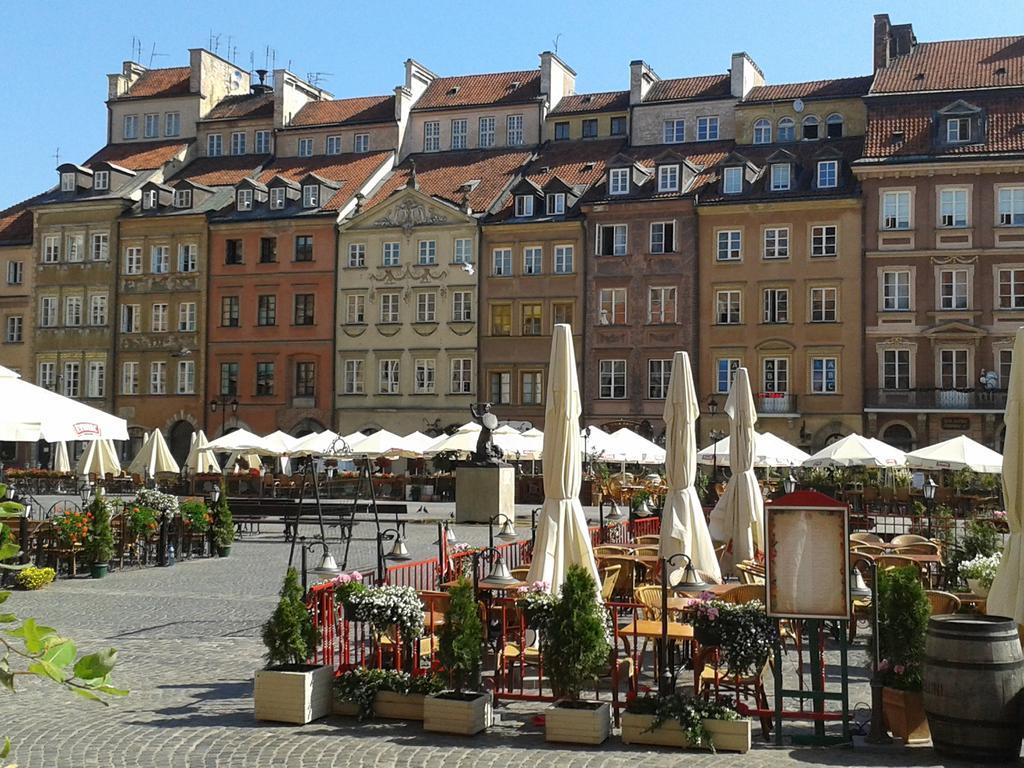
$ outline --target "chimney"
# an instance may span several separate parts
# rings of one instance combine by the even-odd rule
[[[547,109],[555,107],[563,97],[574,93],[576,73],[552,51],[545,51],[540,54],[541,67],[541,93],[545,97]]]
[[[889,62],[889,44],[891,33],[891,24],[888,14],[877,14],[874,16],[873,39],[873,70],[877,71],[887,66]]]
[[[765,82],[763,74],[754,61],[744,52],[732,53],[730,70],[731,90],[731,96],[743,100],[754,87],[763,86]]]
[[[266,83],[266,77],[269,71],[265,69],[257,69],[255,72],[259,78],[259,84],[252,84],[250,87],[251,92],[255,95],[269,93],[273,92],[273,88]]]
[[[651,85],[660,79],[648,65],[642,60],[635,60],[630,63],[630,106],[635,105],[642,102]]]
[[[890,60],[896,57],[910,53],[916,44],[916,38],[913,31],[912,24],[900,24],[891,27],[891,35]]]

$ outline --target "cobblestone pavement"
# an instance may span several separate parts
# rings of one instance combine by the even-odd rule
[[[114,645],[121,652],[115,682],[132,690],[130,696],[104,708],[29,680],[17,696],[0,695],[0,734],[8,733],[15,742],[13,758],[21,768],[240,766],[362,766],[387,767],[538,766],[627,768],[641,761],[652,768],[685,764],[694,766],[897,765],[943,765],[930,749],[875,752],[864,749],[777,749],[760,746],[746,756],[650,751],[621,745],[615,736],[601,748],[549,747],[531,717],[541,705],[519,705],[502,711],[502,723],[486,734],[470,739],[427,734],[417,725],[393,723],[360,724],[335,716],[301,728],[255,722],[252,716],[252,673],[260,664],[259,627],[273,607],[289,551],[280,540],[265,536],[236,543],[229,558],[182,562],[168,569],[124,570],[102,580],[63,580],[35,593],[16,592],[7,605],[21,616],[35,616],[73,637],[84,650]],[[349,565],[370,566],[373,560],[372,525],[358,527]],[[415,558],[433,555],[434,525],[409,525],[409,546]],[[486,528],[459,526],[460,535],[477,544],[486,539]],[[867,699],[861,676],[852,702]]]

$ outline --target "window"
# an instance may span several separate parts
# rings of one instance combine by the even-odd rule
[[[767,324],[779,324],[788,323],[789,293],[789,289],[772,288],[763,290],[763,322]]]
[[[778,120],[778,142],[791,142],[795,141],[795,123],[791,118],[785,117]]]
[[[390,359],[379,361],[379,392],[382,394],[398,394],[399,390],[399,379],[400,373],[399,360]]]
[[[515,217],[526,217],[533,216],[534,204],[534,197],[531,195],[517,195],[515,199]]]
[[[570,122],[556,122],[554,125],[554,140],[566,140],[570,139]]]
[[[95,191],[104,191],[109,190],[109,171],[103,170],[97,170],[94,174],[94,182],[93,186]]]
[[[766,259],[784,259],[789,257],[789,227],[783,227],[781,228],[766,228],[764,231],[764,240],[763,257]]]
[[[325,152],[329,155],[341,154],[341,135],[333,135],[326,138]]]
[[[882,275],[883,291],[883,311],[911,311],[910,288],[910,272],[905,270],[897,271],[884,271]]]
[[[246,152],[246,134],[243,132],[233,132],[231,135],[231,155],[244,155]]]
[[[626,135],[626,117],[612,117],[610,121],[610,134],[613,136]]]
[[[1000,387],[1006,389],[1009,384],[1012,365],[1012,349],[1000,349],[997,354],[997,362]]]
[[[60,254],[60,237],[56,235],[47,235],[44,239],[44,243],[42,261],[47,264],[58,263]]]
[[[833,357],[811,357],[811,392],[817,394],[835,394],[837,390],[837,359]]]
[[[295,397],[315,397],[316,381],[316,367],[315,362],[309,361],[304,361],[295,363],[295,368],[294,391]]]
[[[400,265],[400,242],[383,242],[382,263],[383,267],[395,267]],[[350,263],[351,261],[351,249],[350,251]]]
[[[236,190],[236,208],[240,211],[247,211],[252,210],[253,202],[253,193],[252,189],[246,188]]]
[[[574,272],[574,247],[571,245],[556,245],[554,248],[554,274],[568,274]]]
[[[940,194],[940,209],[939,226],[960,228],[968,226],[968,191],[964,189],[941,189]]]
[[[416,322],[421,323],[431,323],[436,322],[436,294],[433,292],[426,292],[417,294],[416,313]]]
[[[677,318],[676,303],[676,287],[650,287],[648,297],[648,324],[670,324],[675,323]]]
[[[313,138],[301,138],[298,142],[298,156],[303,157],[313,156]]]
[[[763,360],[763,391],[766,393],[785,393],[789,391],[788,386],[788,370],[789,358],[767,358]]]
[[[599,316],[598,320],[600,325],[618,325],[625,324],[627,320],[627,290],[623,288],[602,288],[599,292]]]
[[[741,250],[742,234],[740,230],[722,230],[717,233],[717,261],[737,261],[741,259]]]
[[[107,325],[108,313],[108,298],[107,294],[95,294],[90,297],[89,310],[89,326],[100,327]]]
[[[69,296],[65,297],[64,312],[64,325],[73,327],[82,326],[82,297]]]
[[[183,302],[179,304],[178,328],[179,332],[195,332],[197,324],[197,306],[195,302]]]
[[[84,259],[84,250],[83,235],[79,234],[69,235],[66,239],[66,259],[69,263],[74,262],[82,262]]]
[[[542,303],[531,302],[522,304],[521,308],[522,316],[521,332],[523,336],[538,336],[542,335]]]
[[[363,394],[364,390],[363,360],[346,360],[344,364],[344,379],[343,390],[345,394]]]
[[[838,322],[838,313],[837,309],[838,299],[838,289],[834,287],[811,287],[810,292],[810,302],[811,306],[810,319],[812,323]]]
[[[7,283],[10,285],[20,285],[23,281],[23,262],[19,261],[9,261],[7,265]]]
[[[138,116],[133,114],[129,115],[125,115],[123,119],[123,135],[124,139],[134,139],[138,137]]]
[[[150,386],[149,391],[151,395],[162,395],[166,394],[166,362],[162,361],[153,361],[150,365]]]
[[[841,138],[843,135],[843,130],[844,120],[841,114],[833,113],[826,118],[826,136],[829,138]]]
[[[1017,226],[1024,225],[1024,187],[1003,187],[998,190],[999,224]]]
[[[697,137],[698,141],[710,141],[717,140],[719,136],[719,120],[717,116],[707,116],[703,117],[698,117],[697,128]]]
[[[512,308],[510,304],[496,304],[491,306],[491,336],[511,336],[512,328]]]
[[[539,371],[525,371],[520,374],[520,385],[521,401],[523,405],[540,405],[543,401],[543,374]]]
[[[239,297],[235,296],[224,296],[221,300],[221,327],[239,327],[240,323],[239,310],[240,310]]]
[[[282,187],[272,187],[269,191],[269,198],[270,208],[273,210],[280,210],[284,208],[286,203],[286,190]]]
[[[965,269],[945,269],[940,271],[940,310],[961,310],[968,309],[970,301],[969,272]]]
[[[722,394],[729,393],[734,379],[736,370],[741,366],[741,360],[734,358],[719,358],[716,362],[716,392]]]
[[[762,118],[755,121],[753,128],[753,144],[767,144],[772,142],[772,127],[769,120]]]
[[[743,167],[725,167],[723,174],[723,193],[728,194],[740,194],[743,190]]]
[[[598,248],[598,255],[621,256],[625,256],[627,252],[627,224],[616,224],[614,225],[598,225],[598,236],[597,240]]]
[[[883,389],[910,389],[910,351],[905,349],[892,349],[883,351]]]
[[[627,194],[629,191],[630,177],[630,172],[628,168],[614,168],[609,170],[609,193],[614,195],[619,194]]]
[[[255,133],[254,151],[258,154],[271,154],[271,130],[257,130]]]
[[[565,324],[572,325],[574,318],[574,310],[572,302],[553,302],[552,307],[553,324]]]
[[[598,123],[597,119],[584,119],[582,122],[582,136],[584,139],[589,138],[596,138],[598,135]]]
[[[207,155],[213,157],[222,155],[222,136],[219,134],[209,134],[207,142]]]
[[[499,248],[492,251],[492,260],[493,264],[492,273],[495,276],[512,276],[512,250],[508,248]]]
[[[179,244],[178,251],[178,271],[184,273],[194,272],[198,270],[197,259],[197,245],[193,244]]]
[[[524,142],[523,115],[509,115],[506,120],[507,124],[507,144],[511,146],[522,145]]]
[[[142,249],[139,247],[127,247],[125,250],[125,275],[137,275],[142,274]]]
[[[5,343],[21,343],[23,340],[23,316],[8,316],[6,322]]]
[[[417,265],[432,265],[436,264],[436,240],[420,240],[418,243],[418,252]]]
[[[191,207],[192,203],[192,191],[189,189],[179,189],[174,191],[173,203],[174,207],[180,209],[186,209]]]
[[[414,392],[418,394],[431,394],[435,392],[436,369],[436,361],[433,359],[416,359],[414,362]]]
[[[61,174],[61,192],[73,192],[77,189],[76,178],[76,174],[72,172]]]
[[[453,150],[458,149],[465,149],[467,146],[468,124],[466,119],[455,119],[451,121],[451,147]]]
[[[176,385],[176,393],[180,395],[195,394],[195,362],[190,360],[181,360],[177,362]]]
[[[454,243],[454,257],[453,262],[457,264],[468,264],[473,262],[473,255],[472,240],[468,238],[457,238]]]
[[[819,120],[816,116],[810,115],[803,119],[802,128],[802,136],[804,140],[815,140],[820,138],[819,131],[820,124]]]
[[[354,135],[353,144],[353,151],[356,153],[365,153],[369,151],[369,143],[370,135],[367,133],[362,133]]]
[[[772,191],[782,191],[789,190],[791,186],[791,164],[787,163],[776,163],[771,165],[770,172],[770,183]]]
[[[480,148],[484,148],[493,147],[495,143],[495,117],[480,117],[478,125],[478,142]]]
[[[276,295],[258,295],[257,322],[257,326],[271,326],[276,325]]]
[[[159,203],[159,196],[157,190],[153,189],[148,189],[143,192],[142,197],[142,205],[144,209],[149,210],[157,208]]]
[[[277,261],[277,237],[260,237],[260,248],[259,263],[273,263]]]
[[[656,222],[651,224],[650,237],[650,253],[655,254],[671,253],[675,251],[674,234],[674,222]]]
[[[361,243],[350,243],[348,247],[348,259],[347,266],[350,268],[361,268],[365,266],[365,244]],[[385,266],[390,266],[387,262],[387,247],[391,243],[385,243]]]
[[[665,120],[663,126],[663,143],[681,143],[685,141],[685,122],[683,119]]]
[[[80,394],[80,364],[76,362],[66,362],[64,365],[62,385],[62,393],[67,397],[77,398]]]
[[[55,389],[56,381],[56,363],[52,362],[41,362],[38,367],[38,385],[51,391]]]
[[[648,398],[653,399],[662,400],[666,399],[668,393],[669,387],[672,363],[672,359],[650,359],[648,363]]]
[[[239,363],[235,362],[222,362],[220,365],[220,395],[238,395]]]
[[[151,249],[151,272],[154,274],[165,274],[169,272],[170,263],[169,258],[170,254],[170,250],[169,246],[164,245],[162,246],[153,246]]]
[[[137,395],[139,392],[139,363],[135,361],[127,361],[122,363],[121,393],[124,395]]]
[[[346,324],[361,324],[365,322],[365,297],[362,295],[348,295],[346,298]]]
[[[166,303],[157,303],[152,305],[151,310],[151,332],[158,333],[166,333],[169,329],[169,305]]]
[[[159,136],[159,114],[151,113],[144,115],[144,138],[155,138]]]
[[[380,295],[380,322],[386,324],[391,324],[400,322],[399,307],[399,294],[395,293],[386,293]]]
[[[817,186],[819,189],[828,188],[835,188],[838,184],[838,160],[827,160],[817,162]]]
[[[507,372],[492,372],[490,375],[490,399],[492,403],[499,404],[507,404],[511,402],[511,373]]]
[[[1024,269],[999,269],[998,275],[999,284],[998,289],[998,309],[1019,310],[1024,310]]]
[[[618,359],[599,361],[599,399],[624,399],[626,395],[626,360]]]
[[[165,118],[164,135],[168,137],[175,137],[180,135],[181,127],[181,117],[179,112],[170,112],[165,114]]]
[[[121,331],[124,333],[139,333],[141,322],[141,306],[137,304],[125,304],[121,306]]]
[[[956,389],[964,389],[971,386],[970,378],[968,374],[968,349],[942,349],[940,353],[940,387],[945,390]]]
[[[716,324],[737,324],[741,323],[741,292],[738,290],[720,290],[716,292]]]
[[[837,242],[838,242],[837,225],[821,225],[819,226],[813,226],[811,230],[811,257],[832,257],[838,254]]]
[[[87,371],[87,386],[86,397],[91,398],[102,398],[105,394],[105,363],[101,361],[89,361]]]
[[[523,275],[538,275],[542,273],[543,251],[542,247],[526,247],[523,251]]]
[[[308,235],[297,235],[294,239],[294,261],[299,262],[309,262],[313,261],[313,237]]]
[[[275,363],[263,361],[256,363],[256,377],[255,396],[271,396],[274,394],[275,384],[274,380],[275,376]]]
[[[293,304],[293,312],[294,324],[298,326],[311,326],[315,324],[315,295],[311,293],[304,293],[300,294],[295,294]]]
[[[56,327],[57,323],[58,301],[57,297],[51,296],[42,296],[40,300],[39,326],[43,328]]]
[[[306,208],[311,208],[319,206],[319,186],[315,184],[303,185],[303,206]]]
[[[907,191],[888,191],[883,193],[882,206],[882,228],[888,230],[901,230],[910,228],[910,213],[911,193]]]
[[[440,150],[440,121],[429,121],[424,123],[423,128],[423,151],[427,152]]]
[[[675,164],[667,164],[658,166],[658,192],[674,192],[679,191],[679,166]]]
[[[971,120],[967,117],[951,117],[946,120],[946,137],[947,143],[968,143],[971,139]]]
[[[453,291],[452,316],[453,322],[468,322],[472,321],[472,291]]]

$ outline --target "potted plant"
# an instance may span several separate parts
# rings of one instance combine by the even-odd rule
[[[878,626],[880,659],[878,663],[883,685],[883,713],[889,730],[906,744],[923,741],[931,737],[924,711],[922,688],[922,667],[930,608],[917,568],[899,568],[877,572]]]
[[[703,646],[719,646],[725,675],[747,677],[761,674],[773,648],[775,629],[762,603],[756,599],[739,605],[716,599],[709,593],[702,593],[694,605],[694,638]]]
[[[745,753],[751,749],[751,720],[739,717],[736,711],[726,704],[685,696],[677,691],[665,697],[650,695],[635,698],[628,702],[621,721],[621,735],[624,743],[683,748],[697,748]]]
[[[266,648],[266,668],[256,671],[254,687],[255,715],[257,719],[300,724],[304,724],[329,714],[331,710],[333,670],[330,666],[306,663],[320,638],[305,604],[297,570],[288,568],[280,594],[280,600],[274,612],[262,629],[262,639]]]
[[[490,727],[492,720],[491,694],[480,691],[480,679],[482,648],[484,639],[483,626],[471,581],[462,576],[450,591],[449,603],[438,641],[438,655],[443,668],[449,676],[452,689],[427,697],[424,702],[424,729],[430,731],[471,735]]]
[[[599,744],[606,740],[610,732],[611,715],[609,702],[582,700],[582,691],[609,668],[610,647],[607,635],[605,611],[598,599],[598,588],[590,572],[581,566],[573,565],[568,570],[542,636],[542,649],[545,666],[553,691],[560,699],[547,710],[545,718],[545,737],[547,741]]]
[[[219,557],[227,557],[230,553],[235,534],[235,529],[225,487],[222,480],[220,494],[213,510],[213,526],[212,530],[213,542]]]
[[[84,540],[84,553],[90,564],[90,574],[92,578],[101,578],[107,575],[110,561],[114,553],[114,541],[109,507],[102,495],[97,495],[90,505],[86,516],[89,521],[89,528]]]
[[[1001,560],[1001,553],[997,551],[990,555],[978,554],[974,557],[961,563],[959,567],[959,573],[967,582],[969,587],[973,593],[981,597],[987,597]]]
[[[333,713],[358,717],[360,721],[372,717],[422,721],[424,701],[427,695],[438,693],[444,688],[444,680],[440,675],[428,674],[414,676],[402,671],[389,669],[370,669],[359,667],[342,674],[334,682],[335,701]]]

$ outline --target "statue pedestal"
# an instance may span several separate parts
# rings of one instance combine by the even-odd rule
[[[510,466],[503,467],[457,467],[456,472],[456,523],[475,522],[486,523],[496,515],[501,514],[514,521],[515,484],[514,469]]]

